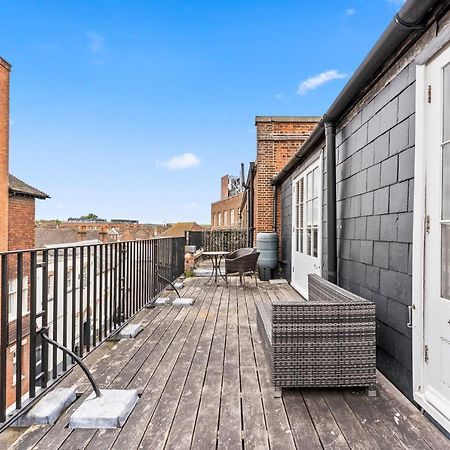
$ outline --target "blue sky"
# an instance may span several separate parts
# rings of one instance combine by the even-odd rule
[[[227,173],[238,174],[240,162],[247,163],[255,158],[256,139],[253,120],[256,115],[320,115],[326,110],[402,4],[402,0],[244,1],[105,0],[63,1],[2,0],[0,4],[0,54],[13,65],[11,87],[10,172],[46,192],[53,198],[37,203],[37,218],[65,218],[93,212],[105,218],[136,218],[143,222],[193,220],[209,224],[210,202],[219,199],[220,176]]]

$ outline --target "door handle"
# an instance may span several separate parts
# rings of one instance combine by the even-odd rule
[[[409,307],[408,305],[408,320],[407,327],[409,328],[413,328],[412,319],[412,312],[414,308],[414,305],[410,305]]]

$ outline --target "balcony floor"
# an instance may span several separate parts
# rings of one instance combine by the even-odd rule
[[[72,449],[190,449],[309,449],[335,448],[376,449],[448,449],[449,441],[380,374],[378,398],[368,398],[364,390],[289,390],[283,393],[283,398],[274,398],[270,382],[269,368],[256,326],[254,301],[268,296],[297,295],[288,285],[274,285],[260,282],[258,289],[249,278],[244,289],[234,277],[228,289],[224,284],[207,284],[204,278],[187,279],[182,295],[196,298],[194,306],[185,308],[159,307],[141,311],[132,322],[141,322],[145,328],[135,339],[104,343],[85,359],[102,388],[136,388],[143,394],[122,430],[72,430],[67,427],[69,415],[80,404],[80,399],[52,426],[32,426],[20,436],[13,448]],[[61,383],[66,386],[76,385],[84,397],[91,391],[77,367]]]

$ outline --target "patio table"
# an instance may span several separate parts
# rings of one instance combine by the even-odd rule
[[[230,252],[224,251],[206,251],[208,252],[203,252],[203,256],[211,260],[212,266],[212,271],[211,275],[208,280],[208,283],[214,276],[214,280],[217,285],[219,276],[227,283],[226,279],[223,275],[220,269],[220,264],[224,256]]]

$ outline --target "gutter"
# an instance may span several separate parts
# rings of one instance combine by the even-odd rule
[[[379,70],[408,37],[414,34],[420,36],[428,25],[427,20],[430,12],[443,2],[439,0],[408,0],[392,20],[384,32],[327,111],[310,136],[279,173],[272,180],[272,185],[278,185],[287,177],[300,161],[304,159],[320,140],[324,139],[325,133],[323,128],[326,123],[337,123],[344,114],[360,96],[362,92],[366,92],[379,77]],[[448,8],[448,3],[444,2],[443,8]]]

